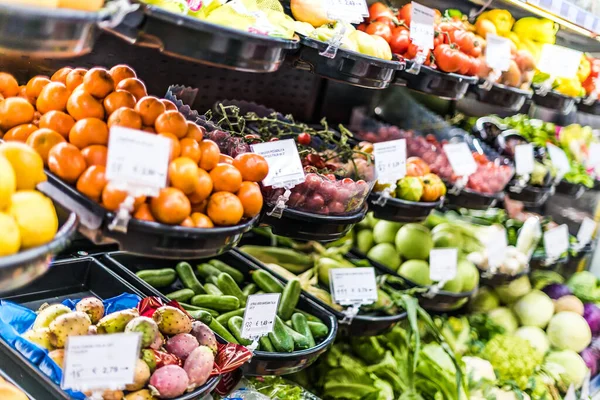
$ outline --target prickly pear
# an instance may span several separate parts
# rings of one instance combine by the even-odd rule
[[[152,396],[152,395],[148,389],[143,389],[138,391],[130,393],[125,396],[124,400],[156,400],[156,397]]]
[[[76,311],[61,315],[54,320],[50,325],[50,340],[53,346],[60,348],[64,347],[66,341],[69,336],[86,335],[91,324],[91,321],[89,317],[86,313]]]
[[[170,399],[182,395],[186,390],[189,384],[189,379],[185,370],[181,367],[174,365],[167,365],[156,370],[152,375],[150,379],[149,385],[152,395],[162,398]]]
[[[97,326],[95,325],[90,325],[90,328],[89,326],[87,335],[96,335],[98,333],[97,330]]]
[[[213,368],[214,360],[214,353],[208,346],[199,346],[191,352],[185,361],[184,368],[189,378],[189,385],[188,390],[190,391],[199,386],[203,385],[208,379]]]
[[[50,332],[49,328],[41,328],[36,330],[29,330],[22,334],[22,337],[34,343],[39,346],[52,351],[53,347],[50,338]]]
[[[157,364],[154,351],[150,349],[142,349],[141,352],[141,358],[148,366],[151,373],[156,369],[156,364]]]
[[[132,384],[126,385],[125,389],[128,391],[135,391],[143,388],[146,384],[150,378],[151,373],[150,369],[146,363],[142,360],[138,358],[135,369],[134,381]]]
[[[63,349],[56,349],[58,350],[53,350],[48,353],[48,355],[61,369],[64,368],[64,362],[65,350]]]
[[[155,337],[154,341],[152,343],[149,347],[156,350],[160,350],[164,344],[165,340],[164,341],[164,337],[160,331],[159,331]]]
[[[90,318],[93,324],[96,324],[104,315],[105,310],[103,304],[101,300],[95,297],[87,297],[82,299],[77,303],[76,308],[77,311],[85,312]]]
[[[138,310],[134,309],[128,309],[109,314],[104,317],[98,322],[97,327],[97,332],[101,334],[108,333],[119,333],[124,331],[127,324],[133,319],[139,316]]]
[[[37,330],[41,328],[49,327],[50,323],[59,316],[63,314],[70,313],[72,310],[68,307],[62,304],[47,305],[43,305],[38,312],[38,314],[31,329]]]
[[[185,313],[179,309],[171,306],[162,306],[154,312],[153,317],[162,333],[166,335],[175,335],[181,333],[189,333],[193,327],[191,325],[192,321]]]
[[[174,336],[168,339],[165,345],[165,349],[170,353],[175,355],[184,361],[193,350],[197,348],[199,344],[197,340],[193,335],[185,333],[181,333]]]
[[[144,348],[149,347],[154,341],[158,332],[158,326],[154,320],[148,317],[142,316],[133,318],[125,327],[125,332],[128,333],[138,332],[142,334],[141,343],[141,347]]]
[[[200,321],[194,321],[192,324],[192,331],[190,332],[198,341],[200,345],[208,346],[215,354],[217,351],[217,343],[215,335],[213,331],[205,324]]]
[[[120,400],[124,399],[124,395],[123,391],[119,390],[105,390],[102,394],[102,399],[105,400]],[[83,393],[87,396],[90,397],[92,396],[92,391],[88,391]]]

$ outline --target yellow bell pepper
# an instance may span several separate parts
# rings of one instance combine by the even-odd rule
[[[513,17],[509,11],[501,9],[495,9],[486,12],[481,15],[480,18],[489,19],[496,27],[497,33],[502,36],[506,36],[511,30],[515,21]]]
[[[580,63],[578,67],[577,76],[580,82],[584,82],[587,79],[591,72],[591,64],[589,60],[583,55],[582,55]]]
[[[554,90],[565,95],[572,97],[580,97],[582,93],[583,88],[578,78],[560,78],[560,77],[555,80],[554,85]]]
[[[517,46],[518,50],[526,50],[530,52],[533,56],[536,61],[537,63],[541,57],[541,53],[543,45],[536,42],[530,39],[526,39],[522,38]]]
[[[526,17],[518,20],[513,27],[513,31],[519,36],[521,40],[526,39],[530,39],[540,43],[554,44],[556,40],[556,33],[559,26],[549,19],[532,17]]]

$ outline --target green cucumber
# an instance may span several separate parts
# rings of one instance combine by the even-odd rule
[[[260,337],[259,341],[260,347],[259,345],[260,350],[267,352],[274,352],[276,351],[268,336],[266,335],[261,337]]]
[[[277,352],[289,353],[294,351],[294,341],[292,337],[287,333],[286,327],[283,321],[277,316],[274,323],[273,331],[267,335],[268,336],[273,346]]]
[[[198,307],[190,304],[184,303],[180,303],[181,306],[187,311],[203,311],[207,312],[212,315],[210,316],[217,317],[220,315],[219,312],[215,311],[215,310],[202,307]]]
[[[212,275],[206,278],[206,282],[209,283],[210,283],[218,287],[218,274],[216,275]],[[219,274],[221,273],[220,271]]]
[[[296,279],[294,280],[290,280],[285,287],[281,296],[278,308],[277,313],[279,317],[286,321],[290,319],[299,300],[301,291],[302,291],[300,281]]]
[[[308,321],[308,325],[310,330],[312,334],[315,339],[318,339],[326,337],[329,333],[329,331],[328,327],[324,324],[320,322],[318,322]]]
[[[223,295],[222,296],[214,295],[197,295],[191,298],[192,305],[213,309],[217,311],[231,311],[240,308],[240,302],[236,297]]]
[[[212,275],[217,275],[221,273],[221,271],[213,266],[207,263],[202,263],[204,264],[197,265],[196,268],[197,273],[202,277],[202,278],[207,279]]]
[[[186,262],[181,262],[176,265],[176,270],[177,274],[185,287],[191,289],[196,294],[205,294],[206,292],[202,284],[198,280],[195,275],[190,264]]]
[[[304,311],[297,308],[293,311],[296,313],[300,313],[302,314],[306,317],[307,321],[318,322],[322,322],[320,319],[309,313]]]
[[[230,332],[237,340],[241,345],[247,346],[251,344],[253,340],[242,338],[242,330],[243,318],[239,316],[231,317],[227,323]]]
[[[249,283],[242,289],[242,293],[247,296],[254,294],[258,291],[258,287],[253,283]]]
[[[204,285],[205,291],[206,289],[207,294],[214,295],[223,295],[223,292],[215,285],[211,283],[207,283]]]
[[[212,320],[208,326],[215,333],[220,336],[227,341],[232,343],[239,344],[238,342],[232,334],[222,325],[215,319],[212,319]]]
[[[224,272],[219,274],[217,278],[217,286],[224,294],[236,297],[240,302],[241,307],[245,307],[247,298],[232,277],[232,276]]]
[[[251,275],[252,279],[257,286],[262,290],[267,293],[283,293],[283,286],[273,275],[266,271],[262,270],[254,270]]]
[[[291,318],[293,329],[300,334],[307,338],[309,344],[309,348],[315,347],[316,343],[309,327],[308,322],[306,318],[303,314],[299,313],[294,313]]]
[[[236,310],[235,310],[222,314],[217,317],[217,321],[225,326],[231,317],[238,316],[243,316],[245,311],[245,308],[241,308]]]
[[[176,277],[176,273],[174,269],[170,268],[166,268],[164,269],[142,270],[136,272],[136,276],[144,281],[153,287],[160,288],[169,286],[174,283]]]
[[[185,302],[191,299],[194,295],[194,291],[190,289],[186,288],[169,293],[165,296],[170,300],[174,300],[180,302]]]
[[[294,342],[294,345],[295,349],[299,349],[299,350],[311,348],[310,343],[308,338],[294,330],[293,328],[286,325],[284,325],[287,333],[291,336]]]
[[[239,286],[244,282],[245,278],[243,273],[223,262],[217,259],[213,259],[209,261],[209,264],[218,269],[222,272],[228,273],[234,280]]]
[[[207,325],[209,325],[213,319],[212,315],[208,312],[203,310],[191,310],[187,312],[193,317],[193,318],[202,322]]]

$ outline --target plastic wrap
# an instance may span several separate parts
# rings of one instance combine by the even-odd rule
[[[319,398],[295,383],[287,380],[281,377],[271,376],[259,377],[243,378],[234,390],[221,400],[224,400],[287,400],[319,400]]]

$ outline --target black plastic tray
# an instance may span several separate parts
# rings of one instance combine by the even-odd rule
[[[407,223],[412,222],[423,222],[433,210],[442,206],[444,199],[442,198],[436,202],[416,202],[393,198],[388,198],[384,207],[375,203],[379,198],[379,193],[371,193],[368,198],[369,204],[369,210],[373,211],[375,218],[391,221]]]
[[[28,286],[11,293],[2,299],[14,302],[36,311],[44,303],[59,303],[66,299],[71,299],[92,296],[104,299],[116,296],[123,293],[130,293],[145,297],[143,293],[92,257],[66,260],[53,263],[52,267],[43,280],[39,280]],[[47,382],[48,393],[53,396],[46,398],[71,399],[60,387],[52,382],[37,368],[29,363],[17,352],[9,346],[1,337],[0,346],[12,354],[13,361],[18,363],[25,362],[28,367],[32,379]],[[177,398],[177,400],[190,400],[199,398],[211,392],[219,382],[220,377],[216,376],[210,378],[204,385],[191,392]]]
[[[480,286],[485,286],[494,287],[504,285],[510,282],[519,278],[520,277],[529,273],[529,270],[527,269],[519,273],[512,275],[507,274],[503,273],[496,273],[491,276],[487,276],[485,271],[479,268],[480,276]]]
[[[555,91],[550,91],[544,96],[534,93],[532,97],[532,101],[537,105],[547,108],[559,111],[562,114],[567,114],[571,112],[580,99],[564,95]]]
[[[550,265],[544,266],[545,257],[540,257],[532,256],[529,264],[530,266],[530,271],[539,270],[551,270],[556,271],[562,268],[564,264],[566,264],[569,260],[568,254],[567,256],[560,258]]]
[[[557,266],[557,272],[563,276],[567,281],[574,273],[582,271],[586,269],[586,264],[590,264],[589,263],[594,253],[594,248],[589,242],[585,247],[578,252],[575,256],[569,255],[568,261]]]
[[[197,257],[209,257],[224,252],[235,246],[241,238],[242,234],[250,230],[259,217],[257,216],[241,224],[232,227],[198,228],[189,228],[139,220],[133,218],[129,221],[127,233],[109,230],[108,226],[114,217],[114,213],[108,211],[98,204],[82,195],[74,188],[47,171],[48,181],[40,186],[40,190],[59,203],[75,212],[79,218],[81,223],[80,230],[85,236],[97,244],[109,242],[117,242],[121,250],[143,255],[165,258]]]
[[[0,369],[0,378],[1,378],[15,386],[15,387],[21,391],[31,400],[35,400],[35,399],[29,392],[24,389],[18,384],[15,381],[7,372],[7,371]],[[3,368],[14,370],[15,365],[4,365]],[[20,376],[18,380],[21,380]]]
[[[256,376],[267,375],[282,375],[297,372],[309,366],[324,352],[333,344],[337,331],[337,321],[333,315],[306,297],[302,295],[298,305],[299,309],[310,313],[323,321],[329,328],[329,334],[323,341],[313,348],[289,353],[272,353],[261,351],[255,351],[251,360],[242,366],[243,374]],[[123,278],[128,281],[140,291],[148,295],[157,295],[166,299],[163,293],[147,284],[136,276],[135,272],[145,269],[174,267],[175,263],[171,261],[141,257],[121,252],[105,254],[104,259],[108,267]],[[244,273],[247,279],[251,271],[261,269],[257,266],[249,263],[247,259],[236,252],[232,251],[217,257],[222,261]],[[183,288],[181,282],[177,281],[170,287],[163,290],[170,291]],[[200,260],[188,260],[193,265],[204,262]]]
[[[500,84],[493,83],[489,91],[483,88],[478,84],[472,85],[469,88],[469,93],[472,93],[473,97],[480,102],[498,106],[511,111],[519,111],[522,107],[527,99],[532,98],[533,92],[529,90],[525,90]],[[480,84],[484,82],[480,80]]]
[[[600,115],[600,101],[596,100],[591,104],[589,105],[585,104],[585,101],[581,101],[577,106],[577,110],[580,112],[588,114],[596,115]]]
[[[547,200],[554,194],[554,190],[552,186],[541,187],[531,186],[526,186],[522,188],[520,192],[516,188],[517,186],[510,184],[505,188],[505,192],[511,200],[516,200],[522,202],[525,207],[532,208],[539,207],[546,203]]]
[[[309,71],[325,78],[365,88],[376,89],[386,89],[392,81],[395,72],[405,68],[405,63],[397,60],[389,61],[361,54],[356,52],[338,48],[336,56],[332,59],[319,55],[328,47],[327,43],[301,35],[301,49],[293,57],[293,64],[296,68]]]
[[[572,196],[577,199],[582,196],[584,192],[588,190],[586,186],[579,184],[570,183],[563,179],[559,183],[556,187],[556,192],[569,196]]]
[[[465,188],[457,195],[448,192],[446,195],[446,204],[450,206],[455,207],[474,209],[485,209],[494,207],[498,202],[503,200],[504,196],[504,192],[500,192],[492,194],[479,193],[469,189]]]
[[[425,93],[434,95],[445,99],[454,100],[458,100],[464,97],[469,86],[477,83],[478,78],[451,73],[446,73],[427,66],[421,66],[419,74],[411,74],[405,70],[397,72],[394,80],[394,84],[408,87],[410,89]],[[407,61],[407,69],[412,65],[412,61]]]
[[[156,6],[148,5],[142,5],[141,9],[127,16],[122,24],[110,31],[130,42],[147,47],[155,47],[165,54],[190,61],[247,72],[274,72],[281,66],[287,53],[299,47],[299,41],[276,38],[265,35],[256,34],[207,22],[190,16],[173,13]]]

